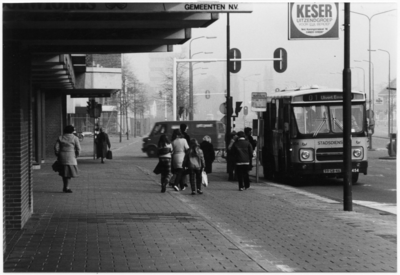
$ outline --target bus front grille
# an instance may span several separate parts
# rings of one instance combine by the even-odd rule
[[[317,149],[316,155],[316,159],[319,161],[332,161],[343,160],[343,148],[319,148],[321,149]]]

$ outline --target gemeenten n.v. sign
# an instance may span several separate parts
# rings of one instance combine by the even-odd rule
[[[330,39],[339,39],[338,5],[338,3],[289,3],[288,11],[289,15],[289,30],[288,39],[291,40]]]
[[[252,13],[252,4],[231,2],[232,3],[224,2],[212,2],[172,3],[95,3],[58,3],[47,3],[3,4],[3,9],[5,12],[16,11],[45,12],[95,12],[111,12],[116,13],[120,12],[129,13],[129,12],[136,13],[154,13],[161,12],[159,13],[178,12],[188,12],[227,13]]]

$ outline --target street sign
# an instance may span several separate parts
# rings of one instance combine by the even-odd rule
[[[267,99],[267,93],[263,92],[253,92],[252,95],[251,110],[255,112],[264,112],[266,111]]]
[[[226,125],[227,123],[227,119],[226,114],[225,116],[221,118],[220,122],[221,122]]]
[[[227,112],[226,103],[221,103],[220,108],[219,106],[219,110],[222,114],[226,114]]]
[[[236,73],[240,71],[241,67],[241,61],[230,61],[229,64],[229,71],[232,73]],[[235,48],[231,49],[230,48],[229,56],[230,54],[230,58],[235,59],[241,59],[241,53],[239,49]]]

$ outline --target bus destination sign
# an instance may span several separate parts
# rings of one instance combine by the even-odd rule
[[[341,93],[317,93],[319,94],[315,94],[303,95],[303,101],[342,101],[343,99],[343,94]],[[352,99],[354,98],[354,94],[352,92]]]

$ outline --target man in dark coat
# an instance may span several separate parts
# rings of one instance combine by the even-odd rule
[[[186,124],[180,124],[180,128],[181,132],[188,143],[189,145],[190,143],[190,137],[187,133],[188,127]]]
[[[235,161],[236,167],[235,171],[239,186],[239,191],[250,188],[249,173],[249,169],[252,163],[253,152],[253,148],[249,141],[245,137],[245,133],[241,130],[238,134],[238,140],[233,144],[232,149],[232,155]]]
[[[100,132],[97,136],[96,141],[96,152],[97,158],[101,158],[101,163],[104,163],[104,159],[106,156],[108,150],[111,146],[110,141],[108,135],[104,132],[102,128],[100,128],[99,131]]]
[[[203,152],[205,160],[205,172],[208,174],[212,173],[212,163],[214,162],[215,158],[215,151],[213,146],[211,142],[211,138],[208,136],[204,136],[203,140],[200,145],[200,148]]]

